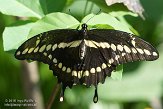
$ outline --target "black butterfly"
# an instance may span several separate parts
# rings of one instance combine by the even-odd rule
[[[88,86],[94,85],[95,89],[94,102],[98,101],[97,88],[98,82],[104,83],[106,76],[111,76],[111,72],[116,69],[119,64],[136,61],[145,60],[149,61],[156,60],[159,56],[158,52],[152,45],[145,41],[132,34],[116,30],[104,29],[99,29],[87,30],[87,25],[82,23],[82,30],[72,29],[59,29],[46,32],[42,33],[31,38],[23,43],[17,50],[15,54],[15,57],[20,60],[24,60],[25,59],[30,60],[34,60],[46,63],[53,72],[54,75],[58,77],[58,82],[62,84],[62,88],[61,92],[60,101],[63,101],[64,91],[67,86],[71,88],[74,85],[78,84],[82,84]]]

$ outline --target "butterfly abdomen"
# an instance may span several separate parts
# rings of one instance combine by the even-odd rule
[[[87,48],[87,47],[83,39],[82,41],[79,48],[79,56],[81,60],[83,60],[85,56],[87,51],[86,52]]]

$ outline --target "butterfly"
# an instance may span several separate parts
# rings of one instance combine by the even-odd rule
[[[111,76],[111,72],[116,69],[117,66],[121,64],[136,61],[146,60],[147,61],[152,61],[158,59],[159,55],[158,51],[149,43],[145,41],[137,36],[129,33],[117,30],[107,29],[96,29],[88,30],[87,24],[83,23],[80,29],[58,29],[42,33],[35,36],[31,38],[26,41],[17,49],[15,53],[15,57],[20,60],[33,60],[37,61],[42,62],[49,65],[49,69],[53,71],[54,76],[58,77],[58,81],[62,86],[60,97],[60,101],[63,101],[64,97],[64,92],[66,87],[70,87],[70,88],[74,85],[80,84],[85,85],[89,87],[94,84],[95,88],[95,93],[93,99],[95,103],[98,101],[98,96],[97,89],[98,83],[104,83],[107,76]]]

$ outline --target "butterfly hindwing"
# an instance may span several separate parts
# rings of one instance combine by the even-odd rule
[[[78,49],[80,48],[76,47],[67,47],[65,48],[60,48],[55,51],[56,53],[55,59],[57,60],[56,62],[51,64],[50,67],[51,70],[53,70],[54,75],[58,77],[58,81],[61,82],[67,86],[70,86],[71,87],[74,82],[76,79],[77,78],[73,78],[73,74],[74,75],[76,76],[77,72],[73,72],[78,70],[76,70],[79,61],[78,52],[79,50]]]
[[[84,68],[82,80],[85,80],[82,82],[88,86],[93,85],[97,86],[97,85],[99,82],[104,83],[106,76],[110,76],[112,71],[115,69],[115,66],[108,63],[100,52],[100,50],[96,48],[90,47],[88,47],[86,52],[87,54],[85,58],[84,64]]]

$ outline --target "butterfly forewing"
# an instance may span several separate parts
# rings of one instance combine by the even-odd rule
[[[60,43],[67,43],[72,41],[73,40],[78,40],[73,36],[77,36],[77,30],[53,30],[48,32],[42,33],[36,36],[29,39],[20,46],[17,50],[15,54],[15,56],[16,58],[21,60],[26,59],[30,59],[40,61],[49,64],[53,61],[51,61],[55,56],[55,50],[57,50]]]
[[[156,59],[159,57],[157,51],[152,45],[145,41],[132,34],[116,30],[108,30],[104,29],[99,30],[96,29],[94,30],[89,31],[88,36],[89,34],[89,41],[93,41],[101,53],[102,56],[105,57],[106,61],[111,64],[113,64],[115,65],[124,63],[129,62],[144,60],[151,61]]]

